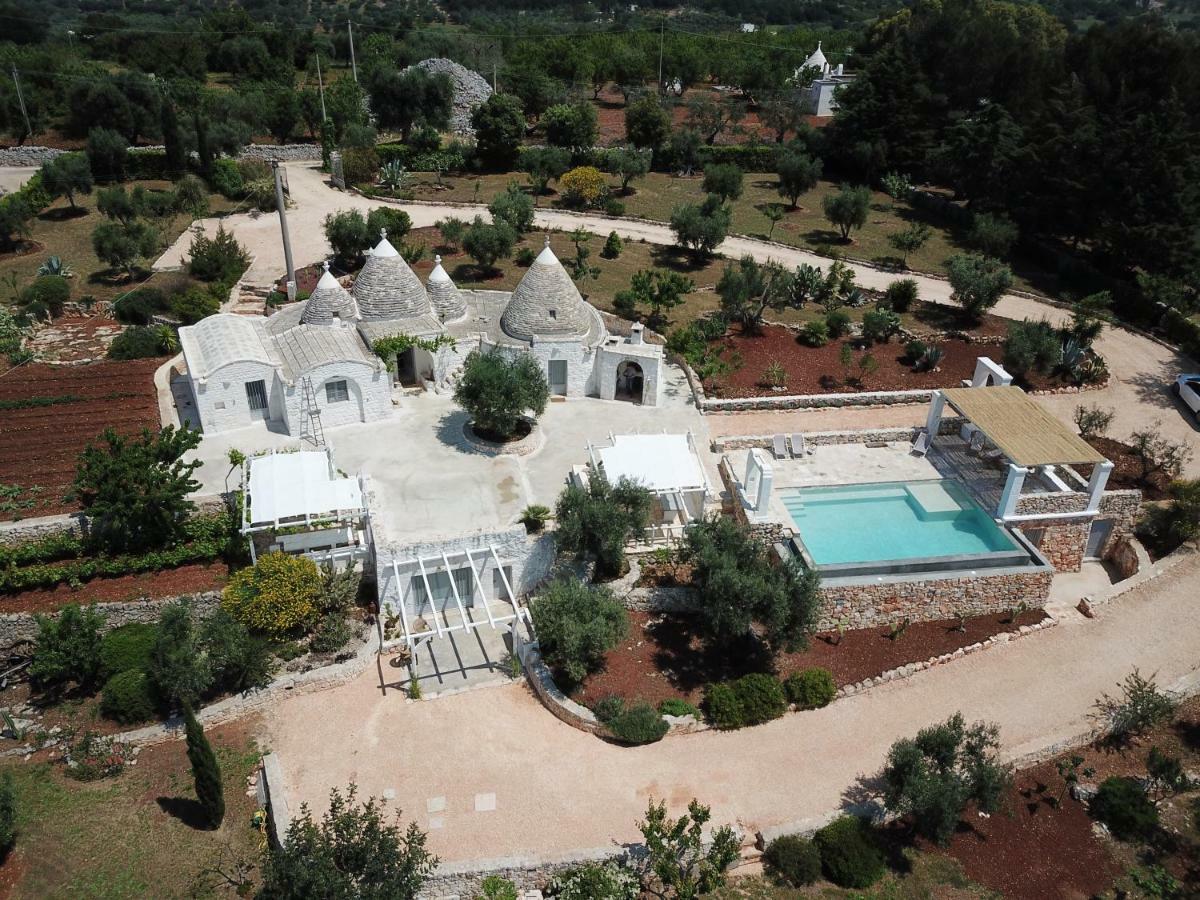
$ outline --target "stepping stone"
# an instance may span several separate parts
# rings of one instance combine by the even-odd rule
[[[437,797],[429,798],[427,801],[427,812],[432,814],[433,813],[443,812],[446,808],[446,799],[443,795]]]
[[[444,817],[438,816],[430,817],[428,821],[428,826],[430,830],[436,830],[444,828],[445,822]]]
[[[491,811],[495,811],[496,807],[496,797],[495,793],[480,793],[475,795],[474,807],[476,812]]]
[[[383,792],[384,799],[389,800],[394,800],[397,794],[396,789],[392,788],[386,788]]]

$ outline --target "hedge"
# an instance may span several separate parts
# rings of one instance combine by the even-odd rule
[[[71,558],[83,558],[87,552],[88,548],[83,538],[73,532],[63,531],[32,541],[0,547],[0,569],[4,569]],[[207,541],[220,538],[231,539],[232,533],[231,520],[227,514],[220,513],[213,515],[199,516],[188,520],[183,527],[183,532],[188,542]]]
[[[108,680],[102,689],[101,710],[106,717],[125,724],[135,724],[146,721],[156,716],[158,704],[157,690],[150,676],[143,670],[128,670],[117,674]]]
[[[148,623],[131,623],[116,628],[104,635],[101,640],[100,655],[102,675],[107,679],[124,672],[133,671],[149,671],[159,632],[157,625]]]
[[[778,145],[722,145],[701,147],[698,156],[701,166],[716,164],[734,164],[746,172],[773,172],[777,165],[779,149]]]
[[[823,870],[827,878],[836,885],[844,888],[859,889],[870,887],[885,874],[885,860],[871,825],[865,821],[853,816],[843,816],[816,832],[812,840],[819,851]]]
[[[140,180],[160,180],[173,181],[181,177],[183,173],[172,173],[168,171],[167,159],[165,150],[146,148],[130,148],[127,157],[127,167],[130,178]]]

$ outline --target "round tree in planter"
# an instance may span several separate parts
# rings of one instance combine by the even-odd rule
[[[455,401],[471,416],[474,433],[485,440],[503,443],[526,436],[531,428],[530,416],[535,419],[543,413],[549,398],[549,388],[545,374],[534,358],[524,353],[513,359],[498,353],[474,351],[468,356],[454,395]]]

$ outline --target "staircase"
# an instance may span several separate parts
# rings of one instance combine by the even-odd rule
[[[320,411],[315,395],[311,380],[305,376],[302,381],[301,432],[300,437],[302,442],[306,440],[311,441],[315,447],[319,448],[325,446],[325,441]]]

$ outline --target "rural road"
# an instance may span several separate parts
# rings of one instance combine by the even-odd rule
[[[736,731],[674,736],[645,747],[621,748],[571,728],[547,713],[524,684],[507,684],[425,702],[409,702],[400,688],[382,694],[374,667],[354,682],[325,692],[293,696],[273,706],[265,718],[265,743],[280,756],[291,811],[306,801],[315,812],[324,809],[330,789],[355,782],[362,796],[381,796],[429,832],[430,847],[445,863],[532,854],[553,855],[609,847],[638,838],[635,826],[650,798],[665,798],[676,813],[693,797],[713,806],[714,823],[739,821],[747,830],[816,824],[839,809],[860,778],[878,773],[892,742],[954,713],[999,724],[1005,758],[1016,759],[1046,750],[1089,731],[1092,705],[1136,667],[1165,687],[1199,687],[1200,618],[1195,615],[1195,585],[1200,577],[1200,554],[1194,553],[1100,610],[1095,620],[1072,615],[1057,626],[834,703],[826,709],[788,715],[767,725]]]
[[[1200,366],[1167,347],[1131,331],[1107,327],[1096,346],[1107,361],[1112,377],[1108,387],[1079,396],[1070,394],[1038,397],[1038,401],[1068,423],[1079,403],[1095,404],[1117,410],[1109,435],[1122,440],[1134,431],[1161,423],[1161,433],[1173,440],[1196,444],[1200,430],[1195,419],[1168,391],[1178,373],[1200,371]],[[710,414],[707,418],[712,435],[832,430],[872,426],[896,426],[923,423],[926,408],[921,404],[902,407]],[[295,262],[299,267],[327,257],[330,251],[321,226],[326,215],[345,208],[367,211],[380,205],[358,195],[334,191],[313,163],[288,163],[286,169],[294,208],[287,212]],[[271,285],[285,269],[277,215],[238,214],[222,220],[255,257],[245,281],[255,285]],[[580,226],[602,234],[614,229],[621,237],[669,246],[674,242],[670,228],[661,224],[539,209],[534,213],[538,226],[571,230]],[[718,249],[729,258],[748,254],[761,261],[774,260],[792,268],[802,263],[823,266],[829,261],[806,251],[751,239],[728,238]],[[1026,298],[1008,294],[992,312],[1011,319],[1046,317],[1057,323],[1069,317],[1066,311]],[[406,204],[415,227],[430,226],[447,215],[468,218],[478,212],[487,215],[486,209],[422,204]],[[950,304],[951,288],[944,280],[926,276],[915,276],[924,300]],[[881,290],[897,275],[857,263],[853,266],[859,284]],[[180,266],[187,257],[191,236],[186,232],[155,264],[156,269]],[[1185,474],[1200,477],[1200,453],[1188,463]],[[205,219],[197,224],[209,232],[216,230],[218,219]]]

